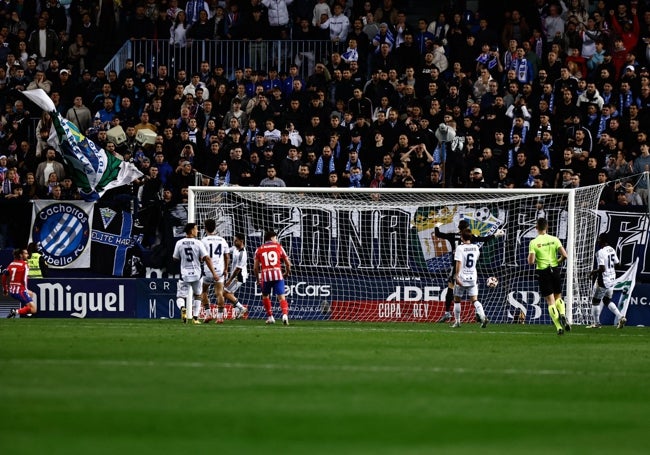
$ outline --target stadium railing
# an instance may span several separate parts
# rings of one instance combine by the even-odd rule
[[[304,80],[312,73],[315,62],[327,59],[333,50],[333,43],[328,40],[300,41],[288,40],[258,41],[224,40],[209,40],[193,41],[183,48],[170,46],[169,40],[153,39],[148,40],[126,41],[105,67],[106,71],[114,70],[119,73],[127,58],[131,58],[137,63],[142,61],[149,73],[155,74],[158,66],[164,64],[168,66],[170,76],[174,77],[177,71],[182,68],[190,72],[199,70],[201,60],[208,60],[213,68],[216,64],[222,64],[226,70],[226,76],[230,77],[235,68],[250,66],[255,70],[267,71],[271,68],[288,72],[290,64],[298,64],[301,76]]]

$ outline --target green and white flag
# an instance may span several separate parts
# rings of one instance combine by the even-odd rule
[[[131,183],[143,175],[133,163],[123,161],[105,152],[103,148],[98,148],[95,143],[87,138],[80,132],[75,124],[65,119],[57,112],[54,104],[47,94],[41,88],[22,92],[28,99],[50,114],[57,134],[64,160],[68,166],[71,177],[78,188],[83,199],[87,201],[93,201],[99,199],[107,190]]]
[[[632,294],[632,292],[635,286],[637,272],[639,259],[637,257],[633,264],[627,269],[625,273],[617,278],[614,285],[614,291],[621,291],[621,297],[618,303],[619,309],[623,315],[626,315]]]

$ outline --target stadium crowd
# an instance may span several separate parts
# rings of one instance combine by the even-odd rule
[[[40,87],[50,95],[60,113],[111,155],[134,162],[145,176],[131,186],[135,208],[163,207],[186,200],[188,185],[447,188],[554,188],[584,186],[623,178],[649,170],[650,74],[650,8],[647,1],[527,0],[505,9],[497,27],[484,13],[465,9],[464,2],[431,2],[431,14],[412,18],[399,0],[352,1],[336,0],[112,0],[0,1],[0,101],[6,107],[0,122],[0,184],[2,199],[74,199],[79,197],[56,151],[56,140],[50,136],[51,119],[44,113],[32,135],[28,123],[31,116],[19,91]],[[172,71],[162,62],[153,68],[129,58],[119,73],[99,67],[97,58],[120,39],[166,39],[183,56],[194,40],[241,40],[261,44],[280,39],[332,41],[332,53],[302,55],[287,72],[251,67],[231,68],[216,59]],[[645,179],[620,180],[603,192],[601,205],[618,208],[649,203]],[[126,131],[126,141],[114,144],[106,131],[119,125]],[[155,132],[155,144],[143,145],[135,139],[141,128]]]

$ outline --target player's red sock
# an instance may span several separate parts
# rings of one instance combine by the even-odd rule
[[[271,301],[271,299],[269,298],[263,298],[262,301],[262,303],[265,309],[267,316],[272,316]]]
[[[288,302],[284,299],[280,301],[280,305],[281,309],[283,315],[288,315]]]
[[[23,315],[29,314],[31,313],[31,309],[30,306],[27,305],[19,309],[17,313],[22,316]]]

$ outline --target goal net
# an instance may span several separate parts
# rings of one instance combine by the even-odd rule
[[[292,272],[286,283],[291,319],[319,320],[433,322],[443,315],[448,276],[453,262],[450,243],[434,235],[436,225],[443,232],[456,232],[459,220],[466,220],[475,235],[488,236],[503,228],[505,235],[482,243],[478,266],[480,299],[491,322],[551,323],[545,302],[539,294],[534,268],[527,263],[529,241],[536,236],[535,223],[540,216],[549,219],[549,233],[560,238],[569,255],[566,267],[564,292],[568,318],[579,325],[590,320],[590,278],[598,226],[597,208],[602,185],[570,190],[471,190],[283,188],[234,187],[189,187],[188,219],[201,227],[205,219],[216,219],[219,233],[231,243],[235,233],[245,234],[250,270],[254,251],[263,241],[264,232],[273,228],[292,261]],[[265,318],[256,278],[252,276],[238,291],[239,300],[249,308],[249,318]],[[462,303],[462,321],[474,321],[473,305]],[[493,288],[485,286],[488,277],[497,277],[499,284]]]

